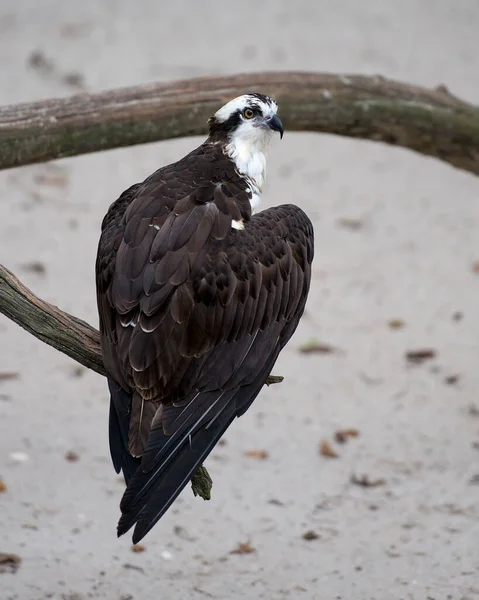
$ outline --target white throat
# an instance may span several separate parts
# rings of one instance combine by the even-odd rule
[[[239,173],[243,175],[247,178],[251,188],[251,197],[250,201],[253,215],[255,213],[260,203],[260,197],[265,179],[266,163],[265,149],[269,140],[265,140],[265,144],[258,144],[258,141],[240,137],[234,137],[226,147],[226,153],[233,161]],[[266,134],[265,138],[271,137]]]
[[[249,140],[241,139],[233,139],[226,147],[226,151],[228,155],[234,162],[239,172],[251,179],[253,184],[261,191],[264,181],[265,176],[266,160],[265,154],[262,149],[258,148],[257,144],[253,143]]]
[[[228,141],[224,150],[226,155],[233,161],[239,174],[246,178],[249,188],[251,206],[253,214],[258,207],[265,177],[266,161],[265,153],[275,129],[278,132],[276,115],[278,108],[276,102],[270,97],[259,94],[246,94],[231,100],[217,111],[212,119],[212,125],[229,124],[225,131],[229,130]],[[272,118],[276,118],[276,122],[272,124]]]

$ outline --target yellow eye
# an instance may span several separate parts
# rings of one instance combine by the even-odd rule
[[[245,108],[243,111],[243,115],[246,119],[250,119],[254,117],[254,113],[252,109],[248,108]]]

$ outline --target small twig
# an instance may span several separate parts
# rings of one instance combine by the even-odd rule
[[[277,384],[283,382],[284,378],[285,377],[281,376],[269,375],[266,380],[266,385],[269,386],[275,384]]]
[[[213,482],[208,472],[202,464],[196,471],[192,477],[191,481],[191,485],[194,496],[199,496],[205,500],[211,500],[211,490]]]

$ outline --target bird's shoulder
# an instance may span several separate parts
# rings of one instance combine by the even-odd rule
[[[188,214],[194,212],[196,218],[205,216],[216,222],[213,233],[215,238],[224,238],[228,230],[227,224],[233,220],[248,220],[251,215],[251,190],[246,179],[240,175],[220,144],[204,143],[178,161],[158,169],[141,183],[136,184],[127,190],[110,206],[102,224],[102,233],[99,246],[99,252],[110,250],[112,239],[123,235],[126,244],[134,248],[142,244],[144,239],[156,237],[166,238],[174,235],[188,218]],[[166,230],[158,236],[157,234],[168,219]]]

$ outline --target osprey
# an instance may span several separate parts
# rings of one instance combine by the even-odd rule
[[[122,514],[117,527],[120,536],[136,524],[132,542],[137,543],[164,514],[234,419],[246,411],[262,388],[280,352],[294,332],[303,313],[309,289],[313,254],[313,227],[303,210],[291,204],[256,212],[265,175],[265,150],[274,132],[284,135],[275,100],[261,94],[246,94],[228,102],[209,119],[209,136],[204,143],[179,161],[158,170],[141,183],[131,186],[111,205],[103,221],[96,264],[96,279],[102,353],[110,391],[109,441],[113,464],[118,473],[122,470],[127,486],[120,505]]]

